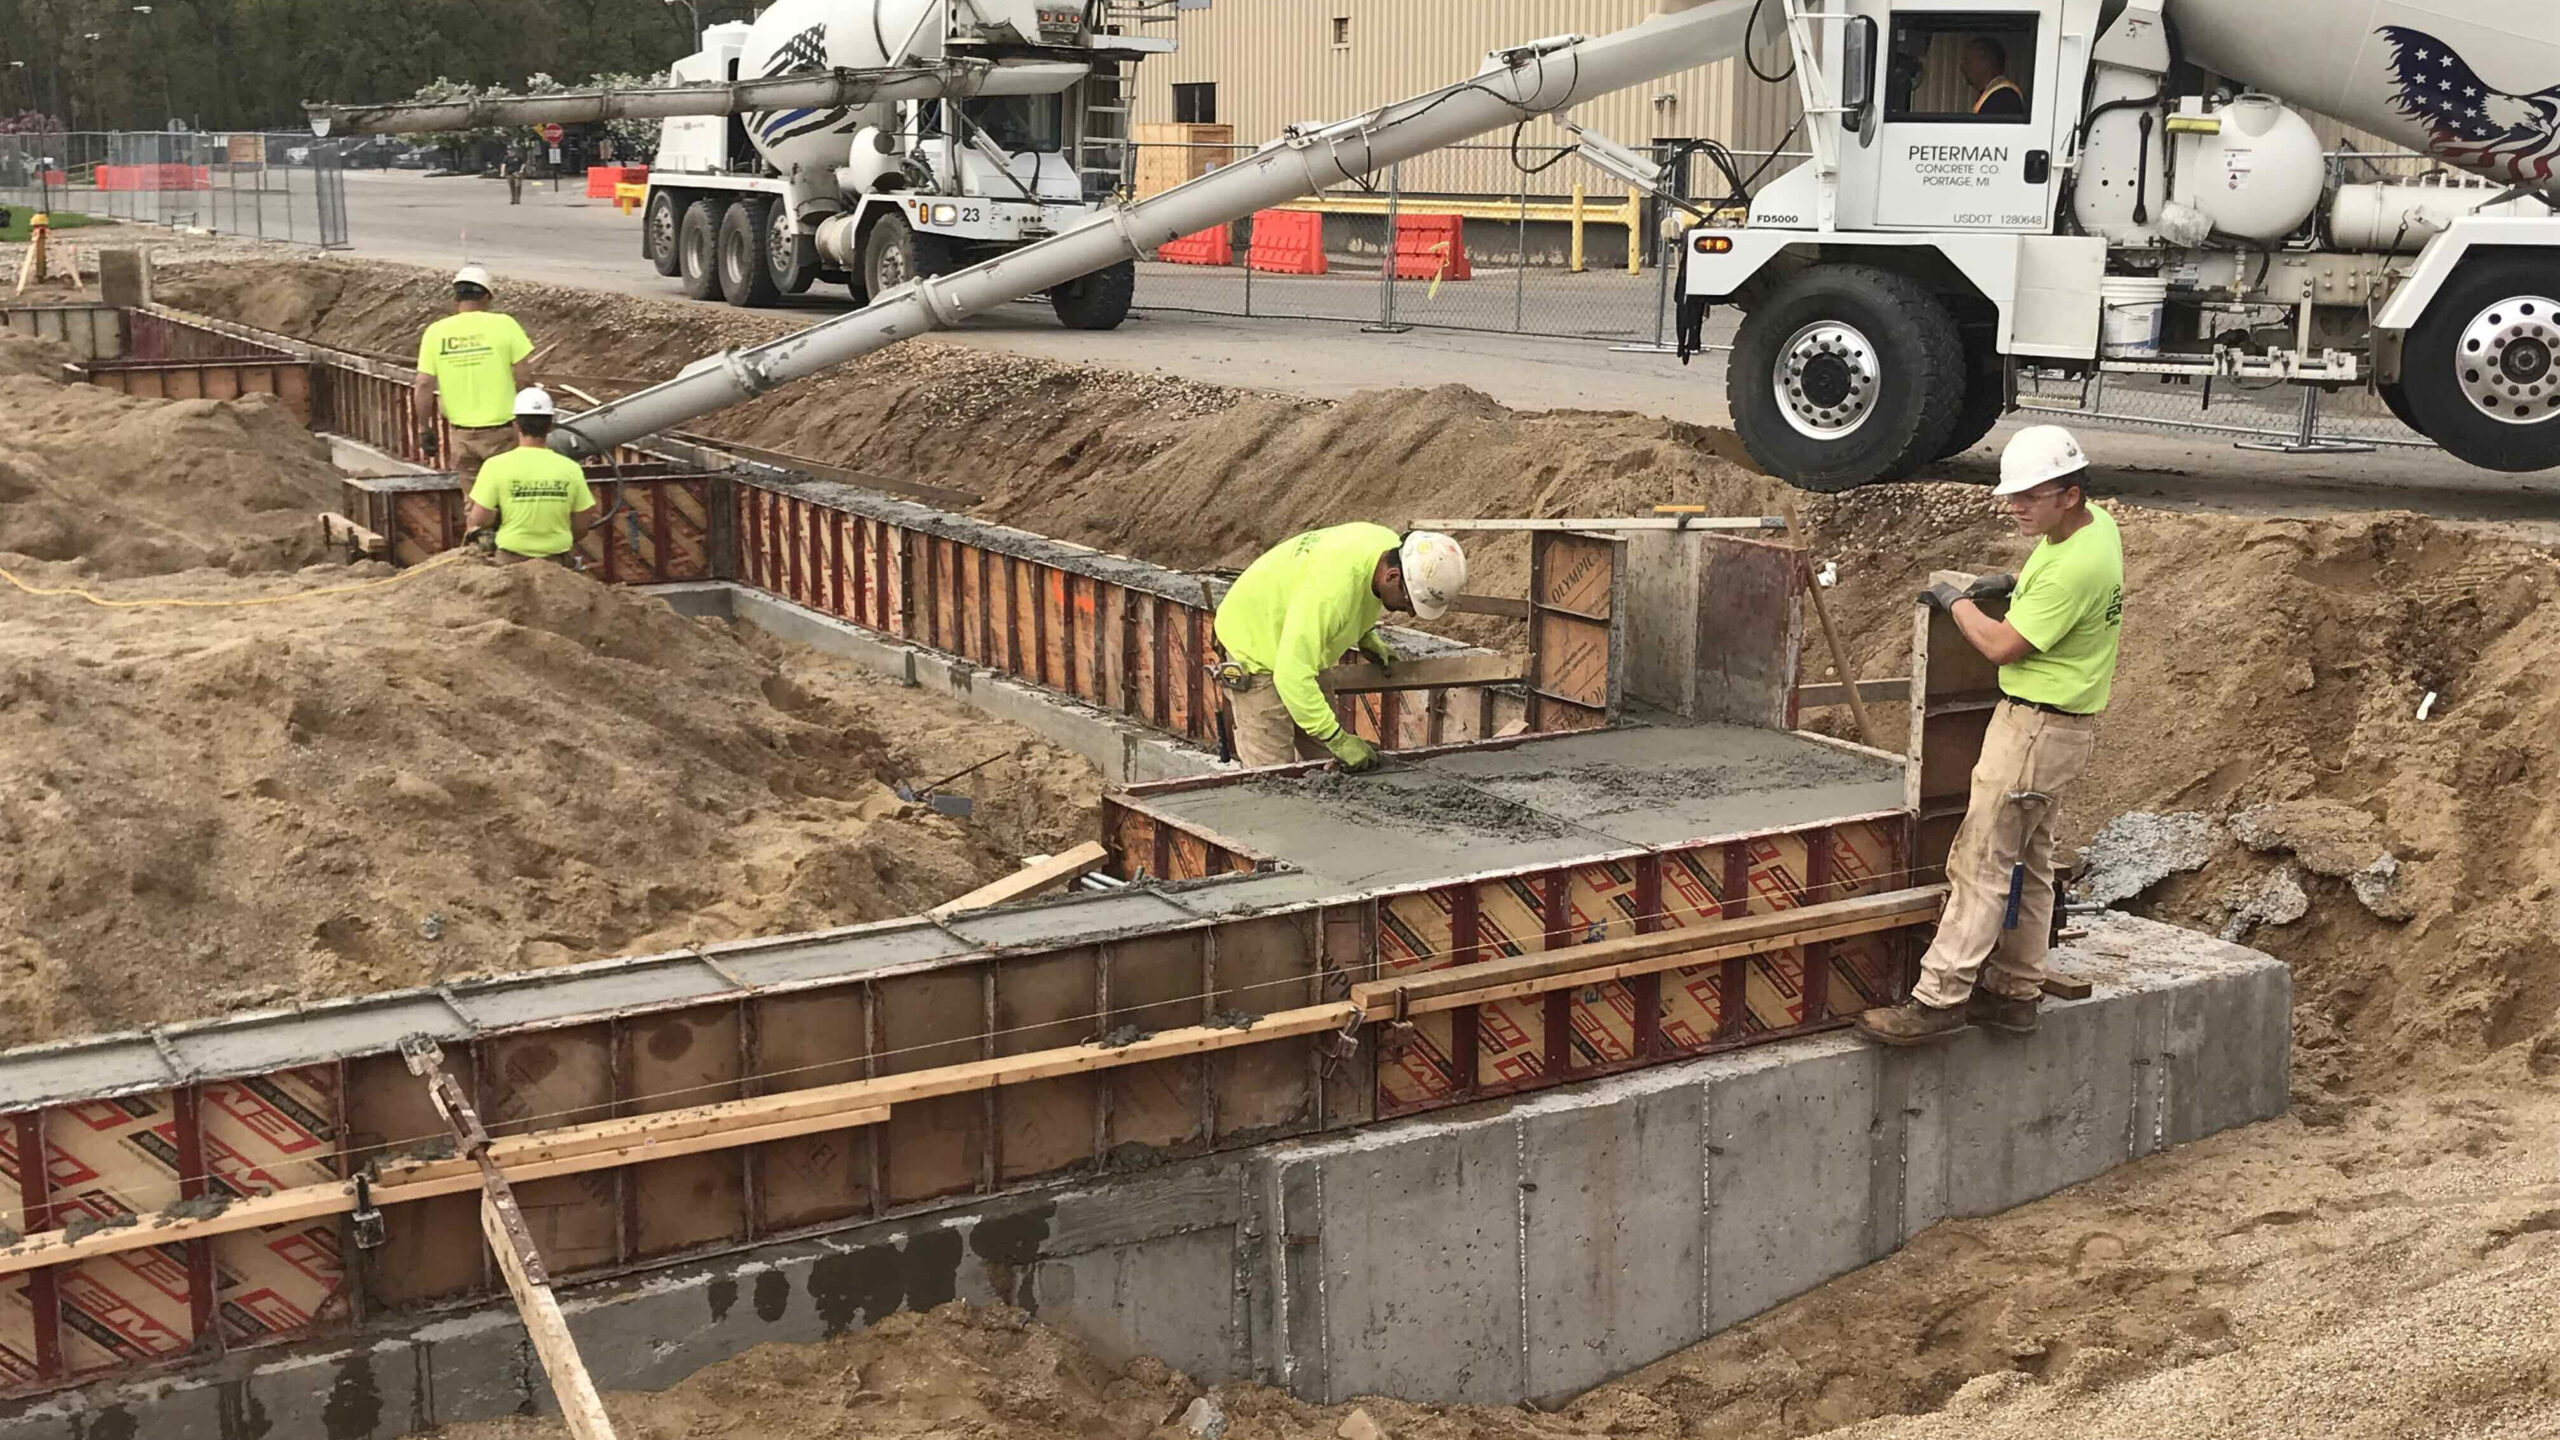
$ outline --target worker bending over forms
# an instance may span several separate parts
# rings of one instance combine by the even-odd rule
[[[1355,773],[1376,767],[1377,749],[1339,723],[1318,676],[1355,649],[1381,667],[1392,668],[1396,657],[1376,628],[1389,609],[1436,621],[1466,585],[1466,559],[1457,542],[1433,531],[1402,535],[1377,523],[1357,522],[1300,534],[1262,555],[1239,577],[1217,610],[1214,633],[1226,660],[1217,674],[1225,693],[1236,759],[1247,768],[1287,764],[1317,745]]]
[[[455,313],[431,324],[421,338],[412,402],[422,456],[430,465],[438,461],[440,449],[437,421],[439,412],[451,430],[454,454],[444,459],[459,473],[467,495],[483,462],[510,448],[510,398],[530,383],[527,362],[533,349],[525,332],[511,316],[490,309],[494,282],[483,266],[465,265],[454,275]]]
[[[475,532],[495,527],[495,547],[502,556],[515,560],[568,557],[599,511],[579,463],[548,448],[547,440],[555,415],[555,404],[545,390],[527,387],[513,400],[515,447],[486,461],[468,492],[467,528]]]
[[[2087,770],[2117,665],[2123,602],[2123,560],[2118,526],[2105,511],[2087,503],[2085,455],[2072,435],[2058,426],[2023,430],[2006,448],[1997,496],[2021,531],[2039,541],[2019,576],[1986,576],[1967,590],[1941,583],[1921,597],[1950,616],[1967,641],[1998,666],[2003,699],[1993,712],[1972,781],[1968,808],[1946,864],[1950,896],[1911,1003],[1865,1011],[1856,1022],[1861,1033],[1888,1044],[1918,1044],[1945,1037],[1972,1022],[2020,1035],[2036,1029],[2055,893],[2052,876],[2055,811],[2062,794]],[[1978,602],[2008,596],[2005,619],[1993,619]]]

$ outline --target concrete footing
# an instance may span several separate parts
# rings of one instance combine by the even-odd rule
[[[2289,1084],[2290,973],[2266,955],[2152,923],[2106,915],[2055,966],[2094,981],[2091,999],[2048,1004],[2040,1033],[2020,1039],[1970,1031],[1932,1050],[1884,1051],[1842,1034],[1773,1045],[1319,1140],[1277,1143],[1142,1174],[972,1202],[572,1290],[569,1317],[602,1387],[658,1389],[759,1343],[816,1339],[955,1298],[1019,1304],[1080,1337],[1110,1362],[1153,1353],[1204,1381],[1262,1380],[1319,1403],[1379,1392],[1424,1401],[1555,1401],[1669,1354],[1896,1249],[1930,1224],[2017,1206],[2161,1149],[2284,1112]],[[212,1368],[0,1408],[0,1440],[362,1440],[548,1407],[549,1395],[511,1312],[497,1308],[379,1329],[354,1344],[238,1353]]]

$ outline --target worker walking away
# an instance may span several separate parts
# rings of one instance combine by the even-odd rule
[[[2008,57],[2006,45],[1990,36],[1975,36],[1964,45],[1958,65],[1964,79],[1977,95],[1971,111],[1976,117],[2012,119],[2023,122],[2030,116],[2025,93],[2008,75]]]
[[[579,463],[547,447],[555,414],[554,402],[545,390],[527,387],[513,400],[514,447],[486,460],[469,492],[466,524],[473,533],[494,529],[494,546],[502,557],[513,560],[572,557],[577,540],[596,521],[598,508]]]
[[[1461,546],[1448,536],[1427,531],[1401,535],[1384,525],[1357,522],[1300,534],[1262,555],[1239,577],[1217,610],[1214,632],[1224,657],[1217,674],[1225,695],[1235,757],[1247,768],[1278,765],[1328,752],[1355,774],[1377,767],[1377,748],[1340,724],[1317,677],[1352,650],[1391,670],[1396,657],[1376,627],[1390,609],[1433,621],[1444,615],[1466,584],[1467,565]]]
[[[1921,597],[1949,615],[1968,643],[1999,667],[2000,702],[1993,712],[1972,778],[1968,808],[1946,863],[1950,894],[1911,1003],[1863,1012],[1856,1027],[1873,1040],[1900,1045],[1934,1041],[1974,1023],[2022,1035],[2035,1030],[2055,896],[2052,875],[2056,806],[2091,763],[2099,715],[2108,705],[2117,664],[2123,605],[2123,558],[2118,526],[2107,512],[2087,502],[2085,455],[2073,435],[2058,426],[2022,430],[2006,448],[1996,496],[2023,534],[2039,541],[2019,575],[1986,576],[1964,589],[1941,582]],[[2005,595],[2006,618],[1994,620],[1978,602]]]
[[[486,268],[466,264],[454,276],[455,313],[431,324],[421,337],[413,402],[422,456],[430,464],[439,463],[438,415],[450,426],[453,454],[440,459],[460,475],[467,496],[484,461],[511,448],[511,399],[530,382],[527,361],[533,350],[525,331],[511,316],[491,309],[494,285]]]

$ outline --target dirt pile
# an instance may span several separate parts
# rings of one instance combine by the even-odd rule
[[[239,573],[292,569],[323,557],[315,512],[336,508],[340,483],[324,448],[279,401],[262,395],[232,402],[139,400],[86,384],[59,384],[60,365],[69,355],[51,342],[0,333],[0,553],[76,564],[83,574],[109,578],[162,574],[207,566]]]
[[[949,714],[925,697],[749,647],[718,622],[687,622],[662,605],[547,565],[500,567],[473,560],[442,565],[384,589],[262,608],[114,610],[16,596],[0,634],[0,788],[0,1044],[422,982],[916,913],[1009,871],[1030,843],[1046,848],[1087,828],[1096,790],[1089,767],[1003,725]],[[235,601],[345,578],[317,569],[285,580],[199,574],[105,587],[108,593]],[[963,823],[899,801],[889,782],[932,780],[994,753],[1007,757],[958,788],[982,797],[982,813]]]

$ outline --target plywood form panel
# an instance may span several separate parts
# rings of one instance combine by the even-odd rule
[[[864,987],[851,987],[763,997],[752,1002],[756,1093],[767,1094],[850,1082],[868,1076],[869,1041]],[[869,1213],[873,1207],[871,1187],[873,1126],[769,1142],[754,1148],[755,1193],[760,1211],[758,1231],[769,1233]]]
[[[635,1017],[622,1022],[620,1039],[625,1078],[621,1114],[646,1114],[744,1097],[741,1010],[731,1003]],[[733,1151],[715,1151],[632,1166],[623,1179],[622,1199],[628,1252],[634,1259],[661,1256],[713,1243],[746,1238],[745,1157]]]
[[[1086,1043],[1103,1033],[1099,950],[1079,949],[1009,960],[996,970],[996,1054],[1013,1055]],[[1088,1165],[1095,1158],[1100,1132],[1104,1076],[1088,1073],[1007,1087],[995,1093],[998,1116],[998,1180],[1009,1184]]]
[[[1212,965],[1215,990],[1210,1005],[1212,1023],[1233,1023],[1240,1019],[1318,1003],[1315,948],[1317,915],[1271,917],[1230,923],[1217,929]],[[1217,1053],[1209,1058],[1209,1084],[1214,1103],[1213,1135],[1222,1142],[1241,1136],[1261,1136],[1311,1125],[1316,1111],[1307,1041],[1287,1040]]]
[[[479,1043],[480,1115],[493,1137],[611,1119],[617,1097],[615,1044],[610,1026],[601,1023],[493,1037]],[[529,1182],[515,1188],[525,1219],[551,1270],[558,1275],[612,1264],[624,1258],[618,1171],[601,1171]]]
[[[45,1142],[55,1225],[106,1222],[167,1207],[181,1199],[177,1093],[156,1092],[55,1107],[46,1112]],[[182,1353],[195,1343],[190,1266],[186,1246],[173,1243],[57,1267],[61,1353],[65,1373],[75,1376],[122,1368]]]
[[[427,1304],[484,1291],[494,1283],[487,1271],[476,1196],[465,1194],[385,1207],[386,1244],[353,1259],[369,1310]],[[397,1053],[352,1059],[346,1065],[346,1163],[351,1170],[392,1158],[450,1151],[451,1130],[434,1109],[424,1085],[410,1074]],[[477,1104],[478,1078],[467,1063],[450,1066],[458,1082]]]
[[[50,1270],[29,1272],[0,1283],[0,1394],[30,1388],[44,1379],[53,1344],[51,1338],[39,1345],[37,1315],[39,1303],[50,1311],[54,1277]],[[49,1217],[43,1213],[41,1171],[31,1194],[20,1185],[21,1157],[42,1154],[40,1113],[0,1115],[0,1223],[23,1235],[50,1228]],[[58,1334],[57,1328],[47,1325],[47,1336]],[[22,1147],[22,1134],[34,1142]]]
[[[987,1058],[989,1025],[986,966],[974,965],[887,981],[878,986],[878,1074],[894,1075]],[[965,1094],[896,1106],[886,1127],[887,1202],[899,1204],[977,1190],[984,1184],[989,1142],[986,1096]]]
[[[1113,943],[1105,946],[1107,1012],[1104,1033],[1154,1033],[1202,1022],[1206,992],[1206,931],[1193,931]],[[1179,1151],[1195,1147],[1204,1137],[1204,1060],[1182,1057],[1109,1071],[1107,1145],[1114,1152],[1133,1146],[1144,1152]]]
[[[343,1123],[336,1066],[317,1066],[203,1085],[200,1104],[207,1192],[235,1199],[256,1197],[336,1179]],[[340,1219],[328,1217],[223,1235],[206,1242],[216,1283],[215,1302],[224,1344],[235,1345],[285,1339],[348,1320]]]
[[[1459,1089],[1458,1034],[1461,1017],[1472,1026],[1472,1012],[1451,1011],[1415,1017],[1406,1028],[1391,1028],[1380,1042],[1378,1108],[1383,1114],[1444,1101]],[[1437,890],[1391,897],[1381,901],[1378,946],[1379,979],[1443,968],[1455,964],[1456,891]]]

